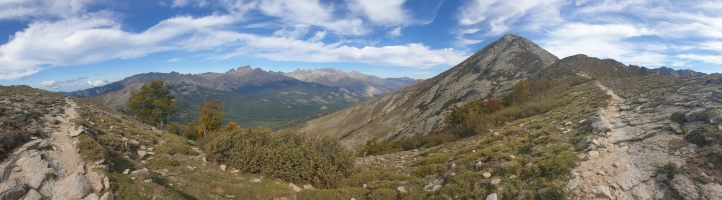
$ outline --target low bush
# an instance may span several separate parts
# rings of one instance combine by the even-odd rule
[[[91,137],[84,134],[82,134],[77,137],[78,139],[77,147],[79,151],[79,152],[84,159],[94,161],[100,160],[105,158],[105,150],[102,145],[101,145]]]
[[[674,122],[681,124],[682,124],[686,122],[686,119],[684,113],[676,112],[677,113],[673,113],[670,118],[671,121]]]
[[[396,191],[392,189],[383,188],[379,188],[381,189],[374,190],[369,193],[368,198],[368,199],[373,200],[391,200],[398,199],[398,196]]]
[[[271,129],[240,129],[232,131],[223,131],[214,133],[202,143],[210,158],[221,163],[226,163],[246,173],[258,173],[296,183],[309,183],[321,187],[333,187],[340,183],[342,178],[349,175],[353,167],[353,154],[337,142],[333,140],[324,138],[314,139],[307,138],[288,131],[274,132]]]

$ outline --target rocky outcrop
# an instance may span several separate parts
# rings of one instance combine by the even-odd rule
[[[14,149],[0,164],[0,199],[26,199],[30,200],[49,199],[81,199],[93,196],[97,197],[104,189],[102,182],[105,177],[94,171],[97,166],[93,164],[86,164],[81,158],[73,144],[76,136],[86,133],[84,127],[75,125],[70,121],[76,117],[75,104],[69,98],[65,104],[57,104],[58,108],[52,109],[58,111],[64,111],[63,113],[57,112],[50,112],[38,119],[45,119],[38,122],[36,127],[41,131],[49,134],[36,137],[19,147]],[[89,178],[98,179],[94,182]],[[95,183],[100,183],[98,188]]]

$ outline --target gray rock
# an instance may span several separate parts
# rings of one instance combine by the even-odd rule
[[[407,191],[406,187],[404,186],[398,186],[397,189],[398,192],[401,193],[406,193]]]
[[[495,185],[497,185],[501,183],[501,179],[497,178],[495,178],[491,180],[490,183],[490,184]]]
[[[112,192],[107,192],[102,196],[101,195],[100,200],[114,200],[114,196],[113,196]]]
[[[611,129],[611,125],[607,119],[599,117],[595,117],[591,119],[591,123],[592,129],[595,134],[603,134],[610,131]]]
[[[488,196],[484,199],[487,200],[497,200],[497,198],[498,198],[496,193],[494,193],[487,195]]]
[[[717,183],[712,183],[708,184],[702,185],[700,186],[701,194],[707,199],[711,199],[709,200],[716,199],[722,199],[722,186],[721,186]]]
[[[311,189],[315,189],[312,185],[308,184],[304,184],[302,187],[305,189],[310,190]]]
[[[491,177],[491,173],[489,172],[485,172],[481,175],[485,178],[487,178]]]
[[[227,170],[227,166],[225,164],[221,164],[223,165],[220,165],[220,169],[225,172]]]
[[[68,132],[69,136],[74,137],[75,137],[85,132],[85,128],[82,126],[74,126],[74,127],[69,129]]]
[[[130,169],[125,169],[122,173],[123,175],[127,175],[130,174]]]
[[[78,173],[74,173],[69,176],[64,178],[56,183],[54,188],[53,199],[61,200],[66,199],[81,199],[92,192],[92,187],[90,183],[87,178],[83,175]]]
[[[30,189],[23,199],[24,200],[40,200],[42,199],[42,195],[40,193],[33,189]]]
[[[595,186],[592,192],[598,197],[600,197],[608,199],[613,199],[613,197],[610,188],[606,186]]]
[[[24,195],[26,187],[25,186],[20,179],[14,178],[11,179],[2,181],[0,184],[0,199],[19,199]]]
[[[685,118],[688,122],[701,121],[706,121],[708,118],[708,113],[706,109],[697,109],[692,111],[691,111],[686,114],[685,113]]]
[[[99,200],[99,198],[95,193],[91,193],[84,198],[82,199],[85,200]]]
[[[700,198],[699,193],[693,181],[686,176],[682,175],[676,175],[672,180],[670,184],[679,196],[685,197],[685,199],[698,199]]]

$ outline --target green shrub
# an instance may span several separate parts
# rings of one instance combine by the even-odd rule
[[[91,137],[84,134],[82,134],[77,137],[78,139],[77,147],[82,157],[87,160],[96,161],[105,158],[105,150],[102,145],[101,145],[92,138]]]
[[[681,113],[677,112],[672,114],[670,120],[677,123],[682,124],[686,122],[686,119],[684,113]]]
[[[563,200],[567,199],[566,193],[561,189],[557,187],[553,187],[551,188],[547,188],[537,195],[535,197],[536,200]]]
[[[401,151],[402,149],[399,143],[397,142],[387,141],[383,141],[369,140],[365,145],[361,146],[356,150],[359,155],[361,156],[380,155],[395,152]]]
[[[353,167],[353,154],[336,141],[326,138],[310,139],[288,131],[274,132],[269,129],[240,129],[229,132],[218,132],[213,134],[205,141],[203,146],[210,158],[219,162],[228,164],[246,173],[258,173],[296,183],[309,183],[322,187],[332,187],[338,185],[344,177],[348,176]]]

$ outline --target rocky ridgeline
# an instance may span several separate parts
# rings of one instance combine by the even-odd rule
[[[711,128],[705,129],[703,140],[713,139],[720,136],[722,128],[722,87],[718,84],[710,83],[709,78],[677,79],[664,83],[654,83],[655,76],[630,80],[618,80],[611,84],[619,85],[610,90],[600,83],[599,86],[606,90],[613,97],[610,106],[601,110],[598,118],[593,119],[592,125],[595,135],[582,141],[579,145],[586,148],[586,160],[573,171],[573,179],[568,182],[566,190],[574,194],[576,199],[705,199],[709,200],[722,199],[722,188],[719,177],[713,174],[721,168],[705,158],[702,166],[690,162],[700,157],[700,153],[704,147],[689,141],[690,131],[702,126]],[[620,93],[624,98],[617,96],[615,92]]]
[[[104,167],[94,163],[86,163],[81,157],[74,146],[78,139],[74,137],[84,133],[84,129],[75,125],[70,121],[78,116],[74,109],[74,103],[69,99],[64,100],[62,96],[40,91],[26,87],[1,87],[0,108],[3,112],[1,117],[2,129],[0,133],[3,138],[3,160],[0,166],[0,199],[24,199],[28,200],[51,199],[113,199],[112,193],[108,192],[110,187],[108,179],[93,170],[97,167]]]

